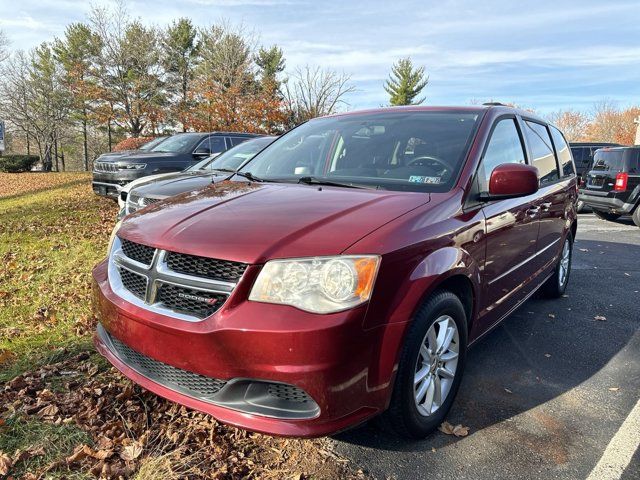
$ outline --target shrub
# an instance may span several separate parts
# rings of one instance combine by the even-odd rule
[[[133,138],[128,138],[122,141],[115,145],[112,151],[134,150],[138,149],[143,145],[154,139],[154,137],[131,137]]]
[[[31,170],[34,165],[39,161],[39,157],[32,155],[9,155],[5,156],[0,156],[0,172],[13,173],[27,172]]]

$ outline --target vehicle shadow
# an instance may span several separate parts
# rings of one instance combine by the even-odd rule
[[[530,299],[493,331],[470,349],[462,384],[447,420],[452,424],[462,424],[470,427],[470,435],[520,414],[568,392],[597,373],[617,354],[625,347],[640,329],[640,314],[637,309],[638,296],[618,295],[614,301],[609,293],[615,285],[624,285],[624,291],[640,291],[640,246],[602,241],[578,240],[574,249],[574,258],[570,281],[565,297],[553,300],[534,298]],[[403,452],[426,452],[456,442],[457,438],[436,431],[423,440],[409,441],[381,431],[371,422],[358,428],[333,436],[334,440],[370,449]],[[605,316],[607,321],[596,321],[595,316]]]

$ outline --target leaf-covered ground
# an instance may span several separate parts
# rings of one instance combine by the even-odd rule
[[[221,424],[209,417],[168,402],[132,384],[93,351],[91,337],[94,326],[90,305],[90,270],[104,255],[117,208],[115,202],[98,197],[91,192],[89,174],[38,174],[0,174],[0,477],[34,479],[134,478],[140,480],[158,479],[313,478],[361,478],[365,475],[334,454],[326,440],[288,440],[244,432]]]

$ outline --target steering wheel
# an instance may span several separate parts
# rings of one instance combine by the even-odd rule
[[[415,158],[408,162],[406,166],[427,166],[431,163],[436,163],[441,165],[446,171],[451,171],[450,166],[443,160],[439,159],[435,157],[427,156],[421,156]]]

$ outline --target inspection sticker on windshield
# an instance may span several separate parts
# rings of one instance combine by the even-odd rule
[[[425,176],[410,176],[409,181],[410,182],[418,183],[431,184],[437,184],[441,183],[441,177]]]

